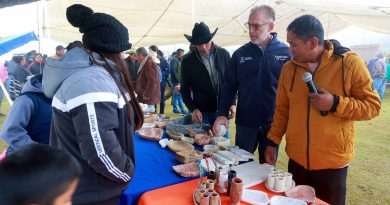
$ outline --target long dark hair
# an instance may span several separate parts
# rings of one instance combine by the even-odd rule
[[[94,51],[104,60],[105,64],[98,63],[93,57],[91,52],[90,54],[94,62],[95,63],[103,67],[111,76],[114,80],[120,91],[125,100],[126,105],[128,109],[128,123],[134,123],[136,130],[141,128],[143,124],[143,113],[141,108],[136,98],[134,93],[134,89],[131,82],[131,77],[127,67],[126,63],[119,53],[103,53]],[[131,109],[129,108],[132,104],[134,112],[135,118],[135,122],[132,122],[131,113]],[[116,64],[116,67],[113,68],[107,63],[106,58],[110,60]],[[130,102],[127,100],[126,93],[128,93],[131,99]],[[115,72],[119,74],[119,79],[116,77]]]

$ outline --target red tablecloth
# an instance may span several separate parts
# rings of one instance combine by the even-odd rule
[[[142,195],[138,202],[138,205],[190,205],[194,204],[192,197],[193,191],[197,188],[197,184],[199,179],[189,181],[169,186],[146,192]],[[249,188],[252,189],[259,190],[267,193],[269,198],[275,195],[284,195],[271,192],[265,187],[264,183],[262,183]],[[225,194],[220,194],[222,205],[229,205],[229,197]],[[327,204],[327,203],[317,198],[314,204]],[[242,205],[248,205],[244,202],[241,202]]]

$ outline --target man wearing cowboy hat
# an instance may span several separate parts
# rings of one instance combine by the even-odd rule
[[[195,50],[183,58],[182,63],[181,93],[185,104],[192,113],[192,118],[194,122],[202,122],[213,125],[217,115],[217,109],[223,82],[225,81],[226,72],[229,67],[230,59],[229,52],[213,43],[212,39],[217,32],[218,28],[211,34],[209,28],[203,21],[199,23],[196,23],[192,31],[192,36],[184,34],[184,35],[191,44],[195,46]],[[233,105],[234,101],[232,98],[230,105]]]

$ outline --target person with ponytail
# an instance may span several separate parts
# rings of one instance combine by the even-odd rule
[[[92,9],[80,4],[75,4],[67,8],[66,17],[71,25],[78,28],[82,35],[83,48],[74,48],[66,53],[62,58],[56,61],[49,59],[44,69],[43,85],[45,94],[49,97],[53,97],[53,110],[50,141],[50,145],[66,151],[75,157],[81,165],[83,170],[78,187],[73,198],[73,204],[92,204],[97,205],[102,204],[106,205],[117,204],[122,192],[127,186],[133,175],[135,167],[134,148],[134,131],[142,127],[143,121],[143,114],[135,96],[130,76],[125,62],[121,56],[122,52],[131,48],[129,41],[129,34],[127,28],[113,16],[103,13],[95,13]]]

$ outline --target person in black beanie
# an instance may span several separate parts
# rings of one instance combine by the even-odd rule
[[[135,166],[134,151],[134,131],[143,125],[143,114],[137,101],[126,64],[120,53],[131,48],[129,41],[129,34],[127,28],[114,17],[103,13],[96,13],[88,7],[78,4],[67,7],[66,15],[69,22],[83,34],[82,39],[83,47],[75,47],[67,51],[63,57],[57,61],[49,58],[44,69],[44,78],[43,82],[45,95],[53,98],[53,110],[50,141],[50,145],[62,149],[75,157],[81,165],[83,172],[80,178],[80,183],[73,197],[73,204],[80,205],[111,205],[117,204],[122,192],[127,186],[133,175]]]

